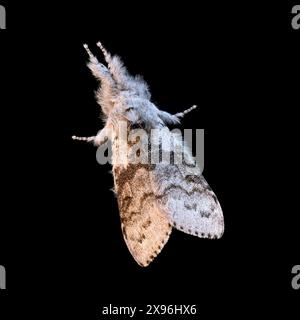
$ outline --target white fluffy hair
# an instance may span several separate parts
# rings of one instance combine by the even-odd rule
[[[127,121],[130,126],[136,125],[148,130],[155,128],[160,128],[170,124],[174,124],[179,123],[181,118],[187,113],[196,108],[196,105],[180,113],[173,115],[160,110],[150,101],[151,95],[147,85],[140,75],[134,77],[130,75],[119,57],[115,55],[113,56],[106,50],[100,42],[96,44],[101,50],[104,56],[107,66],[99,62],[95,56],[91,52],[86,44],[83,45],[89,55],[89,59],[88,66],[96,78],[102,83],[96,94],[97,102],[101,107],[105,120],[105,127],[100,131],[96,137],[79,137],[73,136],[73,139],[91,141],[98,145],[102,144],[106,138],[111,138],[111,131],[116,129],[120,120]]]

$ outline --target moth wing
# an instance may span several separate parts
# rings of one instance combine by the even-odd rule
[[[222,210],[218,200],[216,196],[202,175],[193,175],[187,174],[186,168],[182,165],[167,165],[161,164],[156,167],[156,170],[151,173],[151,179],[152,187],[155,191],[162,211],[166,213],[172,224],[177,229],[189,234],[203,238],[220,238],[224,231],[224,220]]]
[[[161,145],[161,153],[173,151],[173,161],[166,162],[162,162],[156,165],[155,170],[150,172],[150,176],[151,184],[159,204],[162,211],[166,213],[172,224],[176,228],[189,234],[204,238],[220,238],[224,231],[224,221],[221,207],[216,196],[204,178],[188,147],[183,143],[181,135],[176,134],[164,129],[163,134],[164,140],[171,140],[170,144]]]
[[[172,230],[172,226],[168,217],[158,204],[157,198],[151,187],[149,173],[151,169],[149,165],[139,165],[129,164],[126,168],[122,167],[114,167],[115,188],[117,195],[120,214],[122,231],[125,241],[130,252],[139,265],[144,267],[150,264],[153,260],[160,252],[168,240]]]

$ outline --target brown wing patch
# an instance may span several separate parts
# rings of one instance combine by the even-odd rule
[[[133,257],[140,265],[144,267],[150,264],[153,260],[160,252],[168,240],[172,230],[172,227],[168,218],[165,213],[158,207],[158,197],[153,193],[149,179],[149,172],[152,167],[145,165],[129,165],[125,168],[116,168],[115,175],[115,180],[123,235],[128,248]]]

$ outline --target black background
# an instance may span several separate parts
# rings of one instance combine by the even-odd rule
[[[299,262],[297,212],[297,195],[287,178],[296,179],[296,172],[290,172],[293,163],[297,128],[296,110],[299,87],[299,31],[292,30],[290,23],[292,3],[277,13],[274,6],[266,7],[212,2],[204,4],[162,5],[151,3],[121,5],[116,2],[108,6],[100,2],[77,4],[6,4],[7,14],[7,30],[1,30],[0,37],[2,167],[2,203],[0,233],[0,263],[7,268],[7,290],[1,292],[1,299],[9,308],[10,315],[41,312],[71,318],[74,314],[89,319],[99,319],[102,306],[110,303],[118,305],[173,304],[197,304],[202,319],[220,316],[242,317],[245,313],[250,315],[293,314],[299,294],[291,288],[291,267]],[[110,189],[114,186],[109,165],[99,166],[95,159],[96,149],[90,145],[72,141],[71,135],[93,135],[103,126],[93,94],[98,85],[86,66],[87,56],[81,44],[88,43],[93,51],[98,52],[95,44],[99,39],[111,53],[119,54],[132,74],[142,74],[150,86],[153,101],[162,109],[174,114],[196,103],[200,107],[183,120],[182,128],[205,128],[205,177],[219,198],[225,217],[225,234],[220,241],[202,240],[174,231],[167,245],[155,261],[147,268],[140,268],[130,255],[122,238],[116,200]]]

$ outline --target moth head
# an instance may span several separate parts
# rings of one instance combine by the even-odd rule
[[[127,127],[130,128],[143,128],[145,125],[145,120],[142,115],[141,105],[133,99],[129,99],[128,103],[117,103],[112,110],[108,117],[114,125],[117,128],[122,121],[122,123],[126,122]]]
[[[132,77],[127,71],[119,57],[115,55],[113,57],[98,41],[97,45],[101,50],[104,56],[107,66],[99,62],[96,57],[92,54],[87,45],[83,45],[90,57],[88,65],[95,77],[102,83],[96,94],[96,98],[101,107],[103,113],[106,118],[110,118],[115,121],[122,119],[133,125],[137,125],[143,117],[143,112],[136,102],[141,99],[146,101],[150,101],[150,93],[147,85],[144,81],[141,76]]]

